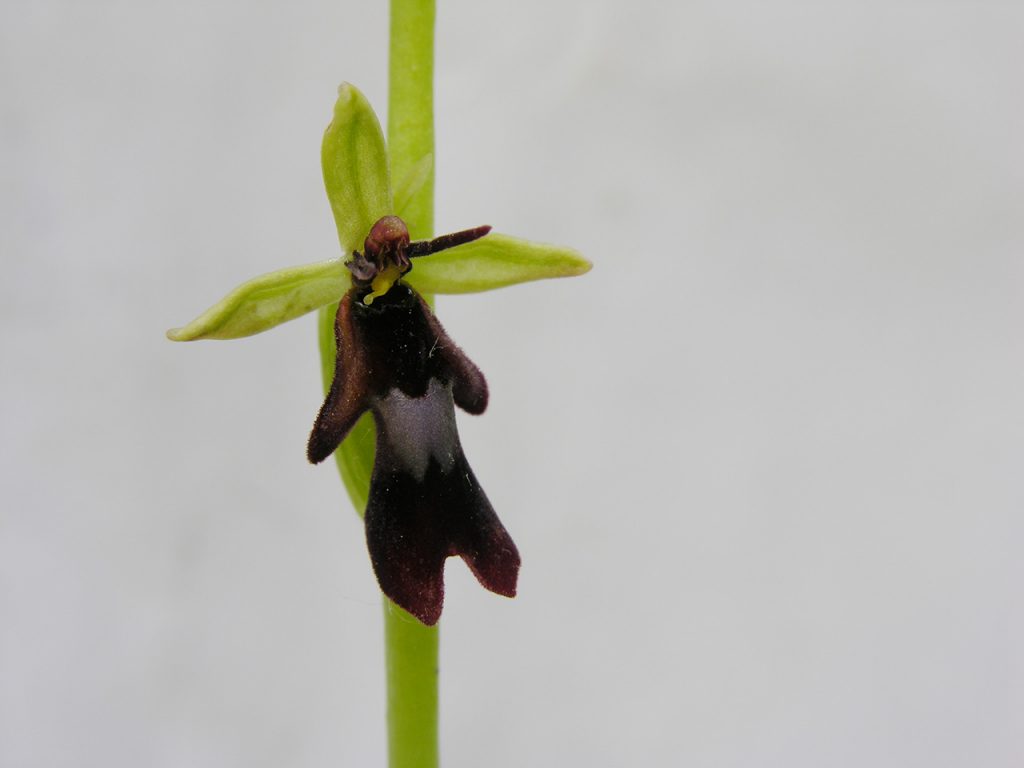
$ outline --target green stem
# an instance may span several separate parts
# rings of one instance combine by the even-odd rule
[[[389,75],[389,98],[387,138],[392,183],[399,186],[423,158],[434,153],[433,108],[433,74],[435,5],[434,0],[391,0]],[[434,172],[432,162],[428,178],[414,195],[402,214],[413,240],[430,238],[433,234]]]
[[[384,597],[385,635],[388,713],[389,765],[393,768],[436,768],[438,764],[438,626],[428,627]]]
[[[384,597],[384,607],[388,716],[389,767],[393,768],[436,768],[438,764],[438,626],[428,627]],[[435,11],[434,0],[391,0],[391,27],[389,69],[388,148],[391,182],[397,185],[414,173],[424,157],[433,155],[433,51]],[[365,510],[375,450],[375,430],[371,415],[365,414],[334,454],[344,485],[360,515]],[[434,175],[432,162],[427,180],[419,187],[401,213],[413,239],[429,239],[433,233],[433,197]],[[335,366],[334,320],[337,304],[320,310],[319,343],[325,392],[330,388]]]
[[[391,768],[435,768],[438,764],[438,626],[427,627],[385,598],[384,604],[388,715],[389,761]],[[394,184],[400,184],[426,156],[434,153],[433,108],[433,71],[435,8],[434,0],[391,0],[388,125],[387,138],[391,176]],[[433,237],[434,170],[432,162],[428,178],[413,196],[402,214],[413,240]]]

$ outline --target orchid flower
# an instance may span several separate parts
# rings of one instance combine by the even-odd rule
[[[166,333],[171,340],[228,339],[254,335],[319,308],[332,323],[337,353],[331,383],[309,439],[306,455],[315,464],[337,451],[343,455],[359,418],[369,411],[375,424],[376,444],[364,517],[371,560],[383,593],[428,626],[438,622],[443,604],[443,567],[447,556],[461,556],[487,590],[514,597],[520,560],[518,552],[468,465],[457,434],[454,406],[476,415],[486,410],[489,389],[481,372],[447,335],[423,295],[482,291],[526,281],[583,274],[591,264],[571,249],[534,243],[491,232],[487,225],[428,240],[412,241],[401,215],[406,205],[431,174],[432,156],[425,156],[392,191],[383,134],[378,119],[361,91],[343,83],[323,141],[322,160],[326,190],[336,222],[342,256],[332,260],[274,271],[242,284],[189,324]]]

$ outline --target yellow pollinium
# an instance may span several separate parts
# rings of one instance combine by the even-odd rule
[[[390,265],[373,279],[371,285],[371,292],[366,295],[363,299],[364,304],[371,305],[374,299],[387,293],[390,288],[400,279],[402,273],[396,265]]]

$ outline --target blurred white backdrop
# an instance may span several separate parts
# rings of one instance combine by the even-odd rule
[[[468,457],[524,556],[520,596],[511,603],[481,590],[460,561],[450,561],[442,638],[442,748],[445,766],[1018,766],[1024,763],[1024,523],[1024,149],[1024,8],[1018,2],[696,3],[439,0],[437,47],[438,231],[489,223],[504,232],[576,246],[596,263],[588,277],[438,301],[441,321],[489,377],[493,403],[484,417],[459,417]],[[380,605],[360,529],[332,466],[307,466],[303,442],[321,401],[312,317],[245,341],[173,345],[162,336],[249,275],[337,255],[335,231],[319,177],[319,142],[340,80],[358,84],[384,114],[387,12],[384,2],[181,2],[9,0],[0,7],[0,473],[0,764],[5,768],[385,765]]]

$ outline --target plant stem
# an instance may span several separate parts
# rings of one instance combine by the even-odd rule
[[[435,768],[438,764],[438,645],[439,635],[438,626],[428,627],[384,597],[384,606],[388,715],[389,765],[393,768]]]
[[[389,99],[387,137],[392,184],[396,189],[418,163],[426,156],[434,153],[433,108],[433,73],[435,6],[434,0],[391,0],[389,75]],[[413,240],[430,238],[433,234],[434,171],[432,163],[428,179],[419,189],[402,214]]]
[[[388,708],[389,768],[438,768],[438,626],[428,627],[384,597],[385,650]],[[433,155],[433,51],[435,9],[434,0],[391,0],[389,75],[388,147],[392,186],[399,185],[425,156]],[[371,415],[364,414],[334,455],[344,484],[357,511],[363,515],[367,502],[375,450],[375,430]],[[427,179],[416,191],[402,214],[414,240],[429,239],[433,234],[433,197],[434,175],[432,164]],[[324,388],[328,392],[334,373],[336,354],[334,332],[336,304],[319,311],[319,340]],[[423,296],[430,303],[433,297]]]
[[[438,764],[438,626],[427,627],[384,597],[385,642],[388,708],[389,765],[393,768],[435,768]],[[434,0],[391,0],[389,73],[388,146],[392,184],[399,185],[420,161],[434,152],[433,107],[433,71],[435,8]],[[415,194],[402,213],[413,240],[433,237],[434,168],[432,163],[428,178]]]

